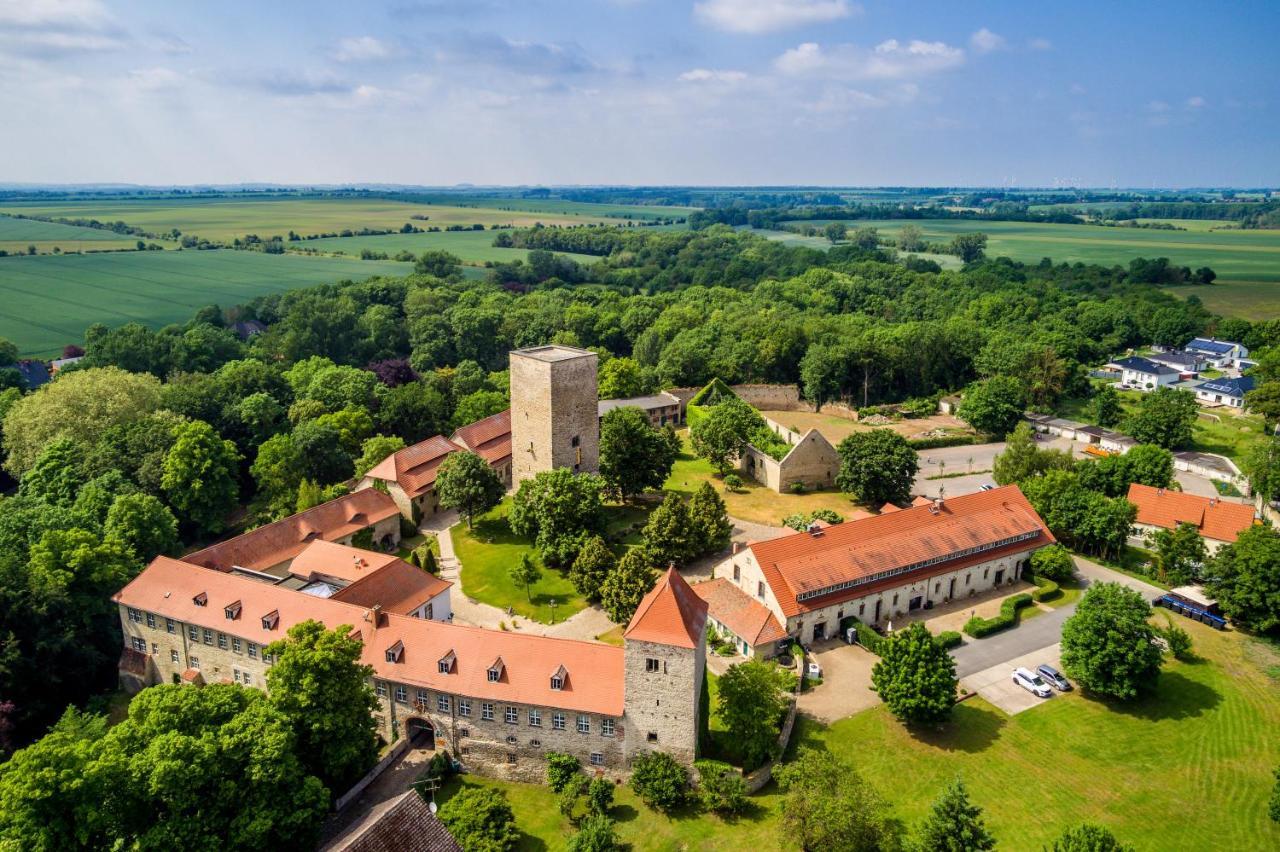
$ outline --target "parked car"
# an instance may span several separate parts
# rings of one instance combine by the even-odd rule
[[[1058,690],[1064,692],[1071,691],[1073,688],[1072,684],[1055,668],[1046,664],[1042,664],[1037,667],[1036,672],[1043,679]]]
[[[821,666],[816,661],[811,661],[807,663],[806,672],[807,677],[811,679],[821,679],[823,675]]]
[[[1020,667],[1014,670],[1012,677],[1013,682],[1041,698],[1046,698],[1052,696],[1052,690],[1046,682],[1038,675],[1025,668]]]
[[[983,491],[989,491],[994,490],[995,486],[991,484],[982,484],[979,488]]]

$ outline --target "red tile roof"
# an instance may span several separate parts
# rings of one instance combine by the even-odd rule
[[[325,577],[333,578],[347,584],[355,582],[399,560],[395,554],[380,553],[321,540],[311,542],[294,558],[289,567],[289,573],[306,580],[319,579]]]
[[[463,448],[441,435],[437,435],[398,451],[389,456],[369,471],[367,476],[399,484],[410,498],[416,498],[433,486],[439,466],[447,455]]]
[[[623,715],[624,649],[604,644],[481,629],[387,613],[376,619],[370,609],[332,598],[320,598],[235,574],[203,569],[166,557],[159,557],[113,598],[116,603],[233,635],[264,645],[284,637],[290,625],[314,618],[330,628],[350,624],[365,644],[361,662],[373,666],[375,677],[469,697],[554,707],[617,717]],[[487,669],[499,655],[506,665],[505,677],[498,683],[487,682]],[[563,690],[550,689],[551,674],[563,665],[570,675]],[[457,658],[450,674],[439,673],[438,661],[451,653]],[[405,649],[396,663],[386,661],[386,650],[400,641]],[[243,602],[237,619],[225,618],[225,606],[236,601]],[[275,612],[279,615],[274,630],[264,626],[262,617]],[[193,599],[204,593],[208,605],[198,606]]]
[[[460,428],[452,435],[450,440],[481,456],[491,465],[499,464],[511,456],[511,430],[510,411],[509,409]]]
[[[407,615],[428,601],[450,590],[451,583],[397,558],[393,558],[388,564],[375,570],[333,594],[332,599],[364,607],[380,605],[385,612]]]
[[[461,848],[430,809],[428,804],[416,790],[411,789],[389,802],[377,804],[368,815],[343,835],[322,846],[320,852],[461,852]]]
[[[801,533],[752,544],[750,548],[786,617],[874,591],[877,575],[896,570],[894,585],[913,577],[951,571],[964,566],[964,560],[987,561],[1001,555],[1054,542],[1052,535],[1018,488],[1012,485],[945,500],[937,509],[932,503],[828,527],[819,534]],[[846,583],[855,584],[843,589],[834,588]]]
[[[673,568],[669,568],[652,590],[645,595],[633,616],[624,634],[624,638],[695,649],[702,638],[708,610],[708,604],[695,594],[683,577]]]
[[[748,595],[726,578],[717,578],[692,585],[692,590],[708,604],[710,616],[753,647],[765,643],[785,638],[786,634],[771,611],[758,601]]]
[[[398,514],[399,510],[390,496],[373,489],[364,489],[344,496],[183,557],[185,562],[227,572],[238,566],[262,571],[294,558],[314,540],[331,541],[345,537]]]
[[[1132,483],[1126,498],[1137,507],[1136,523],[1173,529],[1180,523],[1190,523],[1197,527],[1203,537],[1226,542],[1234,542],[1239,534],[1254,524],[1254,511],[1252,506]]]

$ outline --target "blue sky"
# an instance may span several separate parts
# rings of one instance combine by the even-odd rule
[[[403,0],[389,2],[136,2],[108,0],[0,0],[0,181],[180,183],[260,181],[296,183],[386,182],[428,184],[702,184],[1207,186],[1280,184],[1280,3],[886,3],[844,0]]]

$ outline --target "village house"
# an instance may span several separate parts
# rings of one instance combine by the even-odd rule
[[[621,399],[599,400],[597,406],[598,414],[601,421],[607,412],[617,408],[628,407],[640,408],[646,415],[654,428],[661,428],[669,424],[676,426],[682,424],[681,403],[679,398],[665,391],[654,395]]]
[[[1203,338],[1197,337],[1192,340],[1184,347],[1184,351],[1202,356],[1207,363],[1216,368],[1232,367],[1240,360],[1248,357],[1249,351],[1244,345],[1236,342],[1218,340],[1214,338]]]
[[[508,409],[460,428],[454,432],[450,439],[454,444],[483,458],[498,474],[506,487],[510,488],[512,483],[511,460],[511,411]]]
[[[1132,356],[1112,362],[1108,366],[1121,370],[1121,383],[1142,390],[1153,390],[1160,386],[1171,385],[1181,380],[1181,370],[1159,363],[1144,357]]]
[[[1254,509],[1249,505],[1132,483],[1127,494],[1127,500],[1138,508],[1134,528],[1138,538],[1145,538],[1159,529],[1173,530],[1183,523],[1192,524],[1204,540],[1207,551],[1211,554],[1225,544],[1234,542],[1240,533],[1255,524]]]
[[[447,438],[437,435],[391,454],[368,471],[357,484],[355,494],[365,490],[385,490],[406,519],[417,522],[423,517],[438,513],[440,506],[434,487],[437,473],[446,456],[463,448]]]
[[[1257,386],[1253,376],[1245,376],[1237,378],[1222,378],[1203,381],[1195,387],[1196,399],[1203,404],[1213,406],[1221,405],[1237,409],[1244,409],[1245,395]]]
[[[1155,352],[1147,356],[1147,359],[1153,362],[1179,371],[1180,375],[1184,378],[1194,377],[1197,373],[1204,369],[1206,364],[1204,357],[1198,353],[1173,350],[1161,352]]]

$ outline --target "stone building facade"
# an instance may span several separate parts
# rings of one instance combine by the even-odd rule
[[[558,468],[568,468],[576,472],[597,472],[599,468],[598,357],[594,352],[566,346],[550,345],[517,350],[510,353],[512,487],[540,472]]]
[[[772,490],[781,493],[792,491],[797,485],[805,490],[832,489],[840,466],[839,455],[835,447],[815,428],[801,435],[765,418],[775,433],[792,447],[780,461],[749,444],[738,461],[739,470]]]

